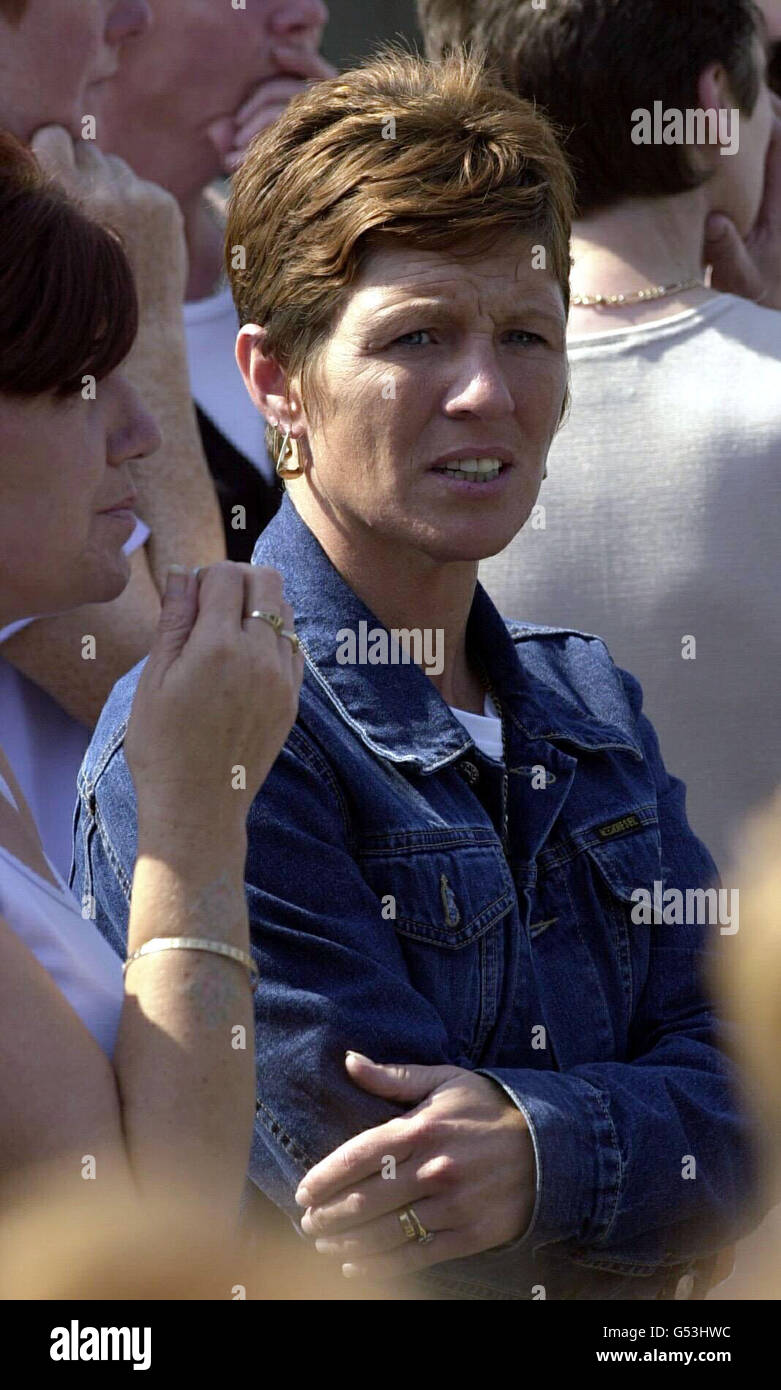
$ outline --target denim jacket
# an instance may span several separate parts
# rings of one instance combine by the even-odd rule
[[[293,1192],[309,1167],[354,1134],[399,1114],[404,1108],[358,1090],[344,1071],[344,1053],[353,1048],[379,1061],[458,1065],[494,1078],[528,1121],[536,1158],[536,1199],[530,1225],[517,1242],[436,1268],[424,1279],[433,1296],[446,1298],[653,1297],[675,1275],[735,1237],[753,1166],[747,1130],[700,975],[709,935],[704,925],[637,925],[632,915],[634,889],[708,886],[717,871],[686,821],[683,784],[667,774],[635,680],[615,667],[601,639],[581,633],[503,621],[479,585],[468,624],[468,644],[487,672],[502,713],[506,768],[481,754],[423,671],[415,664],[349,665],[336,661],[338,631],[381,626],[340,576],[287,498],[256,546],[253,561],[280,569],[307,660],[298,721],[250,812],[246,882],[253,946],[262,981],[256,996],[257,1112],[250,1176],[295,1218]],[[73,885],[113,948],[124,954],[136,835],[134,791],[122,748],[139,666],[113,689],[80,771]]]

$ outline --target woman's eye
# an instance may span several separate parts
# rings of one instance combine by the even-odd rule
[[[418,345],[426,345],[419,341],[423,338],[430,338],[430,331],[421,329],[409,332],[400,336],[394,340],[394,344],[409,345],[413,346]]]
[[[511,330],[509,336],[512,338],[521,340],[525,343],[545,343],[546,341],[541,335],[529,332],[525,330]]]

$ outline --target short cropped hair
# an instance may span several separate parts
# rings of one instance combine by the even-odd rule
[[[705,67],[718,61],[726,70],[740,110],[750,117],[758,99],[761,82],[753,42],[765,36],[764,20],[753,0],[547,0],[542,9],[527,0],[416,0],[428,56],[435,60],[466,42],[482,50],[510,90],[524,98],[537,101],[562,132],[576,178],[578,212],[583,215],[612,205],[626,197],[676,194],[699,186],[709,177],[705,170],[695,168],[688,147],[653,144],[638,146],[632,142],[632,113],[640,108],[652,111],[655,100],[680,111],[700,108],[696,84]]]
[[[502,231],[513,230],[545,248],[547,266],[559,283],[566,311],[569,306],[569,243],[572,213],[572,176],[551,126],[533,107],[502,88],[476,61],[460,53],[439,66],[392,45],[363,66],[317,84],[295,98],[275,125],[256,137],[234,179],[225,243],[227,272],[241,323],[258,323],[268,331],[267,349],[291,376],[299,374],[304,392],[311,388],[315,360],[369,252],[393,237],[420,248],[453,249],[468,238],[494,240]],[[269,447],[279,448],[272,433]]]
[[[11,135],[0,131],[0,392],[27,397],[50,392],[63,397],[81,390],[83,375],[104,379],[127,355],[137,334],[138,304],[132,270],[118,236],[89,217],[57,184],[45,178],[33,154]]]

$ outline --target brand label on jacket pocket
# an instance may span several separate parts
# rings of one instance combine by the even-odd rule
[[[622,818],[602,825],[596,828],[596,832],[603,841],[628,831],[641,828],[641,822],[638,816],[633,813]]]

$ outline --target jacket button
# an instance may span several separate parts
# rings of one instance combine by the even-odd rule
[[[689,1300],[695,1288],[695,1278],[693,1274],[687,1273],[680,1278],[676,1286],[674,1296],[674,1300]]]
[[[470,785],[474,785],[479,779],[480,773],[476,765],[471,762],[467,761],[459,765],[459,770],[461,774]]]

